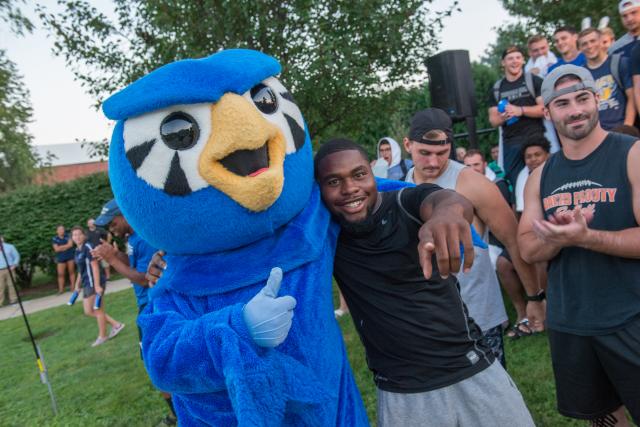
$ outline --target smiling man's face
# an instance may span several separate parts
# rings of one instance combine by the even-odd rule
[[[548,104],[545,110],[545,118],[550,119],[553,123],[558,133],[563,136],[576,141],[584,138],[591,133],[598,123],[599,118],[598,113],[598,101],[596,95],[587,90],[580,90],[575,92],[571,92],[556,98]],[[568,79],[558,84],[555,89],[558,90],[577,84],[579,80]]]
[[[319,162],[316,175],[321,191],[323,201],[331,213],[339,218],[341,222],[352,223],[357,223],[365,221],[373,211],[377,201],[378,194],[374,177],[369,163],[358,150],[343,150],[328,155]]]

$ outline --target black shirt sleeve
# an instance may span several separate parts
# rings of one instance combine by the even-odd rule
[[[436,191],[443,189],[435,184],[421,184],[415,187],[407,188],[401,193],[401,203],[405,210],[411,215],[421,220],[420,213],[420,208],[422,203],[428,196]]]
[[[640,75],[640,42],[636,42],[635,45],[631,51],[630,58],[630,62],[631,74],[634,75]]]
[[[543,79],[536,75],[533,75],[533,84],[536,98],[540,96],[541,96],[541,88],[543,80]]]

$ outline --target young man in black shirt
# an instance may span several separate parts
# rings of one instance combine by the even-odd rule
[[[471,319],[461,298],[454,272],[459,271],[461,262],[460,241],[464,246],[464,271],[470,268],[473,255],[469,224],[473,217],[473,208],[465,198],[452,191],[428,184],[392,192],[378,193],[366,153],[359,145],[347,140],[333,140],[322,145],[315,158],[315,170],[324,203],[342,226],[335,257],[334,275],[350,308],[356,328],[365,347],[368,362],[378,389],[378,426],[532,426],[533,422],[520,394],[508,375],[481,340],[481,331]]]
[[[504,78],[498,81],[488,94],[489,120],[492,126],[501,128],[503,143],[503,161],[505,173],[511,183],[515,183],[518,174],[524,166],[521,156],[521,148],[527,137],[537,133],[543,134],[545,130],[542,118],[542,102],[540,97],[541,77],[524,73],[524,54],[517,46],[510,46],[502,53],[502,64],[505,73]],[[506,104],[502,113],[501,103]]]
[[[640,144],[636,138],[603,130],[599,122],[597,88],[592,76],[585,68],[567,65],[554,69],[545,79],[542,88],[546,116],[553,121],[562,141],[562,151],[556,153],[530,174],[525,189],[525,203],[518,238],[523,258],[529,262],[548,261],[548,288],[547,327],[556,385],[559,412],[566,416],[589,420],[593,426],[628,426],[624,404],[636,423],[640,422],[640,276]]]

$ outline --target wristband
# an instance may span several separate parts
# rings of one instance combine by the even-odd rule
[[[525,114],[524,109],[521,105],[521,115],[523,118]]]
[[[532,296],[526,295],[525,298],[528,301],[534,301],[538,302],[542,301],[546,299],[546,294],[544,290],[540,290],[537,295]]]

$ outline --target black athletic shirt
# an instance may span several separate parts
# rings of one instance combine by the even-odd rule
[[[563,332],[586,336],[610,333],[622,328],[640,315],[640,260],[617,257],[576,247],[569,247],[561,250],[559,254],[549,262],[548,283],[547,327]],[[631,186],[628,179],[627,164],[628,152],[637,139],[626,135],[609,133],[600,146],[582,160],[568,160],[560,150],[547,160],[541,175],[540,192],[545,217],[558,210],[572,209],[578,204],[584,209],[595,209],[594,218],[588,226],[593,229],[613,231],[638,227],[633,211]]]
[[[397,192],[381,193],[382,201],[380,208],[373,215],[377,228],[366,236],[355,237],[343,231],[339,237],[334,266],[334,275],[347,302],[356,328],[365,347],[368,365],[374,376],[374,380],[380,389],[393,392],[423,392],[451,385],[469,377],[489,366],[494,359],[487,347],[479,341],[482,332],[468,315],[461,298],[456,278],[452,276],[445,280],[439,277],[435,263],[433,280],[425,280],[419,262],[417,251],[419,225],[403,213],[397,202]],[[404,189],[401,194],[403,207],[418,219],[421,202],[440,187],[430,184],[424,184],[417,187]]]
[[[541,91],[542,79],[533,74],[533,85],[535,94],[531,94],[526,86],[524,73],[516,80],[511,82],[504,78],[501,83],[499,91],[499,100],[496,101],[493,86],[489,90],[488,105],[491,107],[497,107],[498,101],[504,98],[508,100],[510,104],[521,107],[536,105],[536,97],[541,96]],[[502,126],[503,136],[506,144],[512,139],[521,138],[525,138],[532,135],[544,133],[544,126],[541,118],[534,118],[523,116],[516,122],[510,125],[504,124]]]

